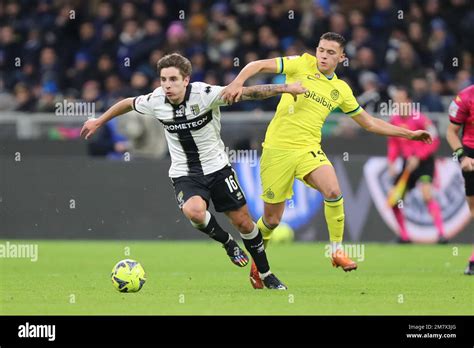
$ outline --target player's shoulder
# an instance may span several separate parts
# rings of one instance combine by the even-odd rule
[[[470,101],[471,103],[474,98],[474,84],[462,89],[455,98],[455,102],[459,103],[466,102]]]
[[[137,103],[145,101],[151,103],[156,103],[163,102],[165,97],[165,94],[162,88],[163,87],[159,87],[147,94],[140,95],[135,97]]]
[[[299,56],[300,63],[304,66],[313,69],[316,67],[317,63],[317,58],[314,56],[306,52]]]
[[[192,82],[191,93],[195,93],[207,95],[214,91],[219,90],[223,88],[222,86],[214,85],[199,81],[195,82]]]
[[[337,75],[336,74],[333,82],[336,85],[340,92],[341,93],[344,95],[349,94],[353,94],[352,87],[344,80],[337,77]]]

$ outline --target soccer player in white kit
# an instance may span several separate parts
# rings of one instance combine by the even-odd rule
[[[87,139],[109,120],[132,110],[157,118],[163,125],[172,162],[169,173],[179,207],[194,227],[222,244],[231,260],[236,265],[242,267],[248,264],[248,257],[229,233],[223,230],[214,217],[208,210],[209,201],[212,200],[216,211],[225,213],[233,224],[239,231],[245,246],[254,260],[263,283],[269,289],[285,290],[286,286],[272,273],[266,256],[261,233],[249,214],[245,198],[228,158],[220,133],[220,107],[228,104],[219,96],[225,86],[216,86],[198,82],[189,83],[192,70],[190,61],[181,55],[174,53],[160,59],[156,67],[161,80],[161,86],[148,94],[122,100],[111,107],[99,118],[86,121],[80,133]],[[299,82],[293,84],[245,86],[241,100],[263,99],[288,92],[294,96],[306,92]]]

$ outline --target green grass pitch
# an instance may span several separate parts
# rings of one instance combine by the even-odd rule
[[[248,279],[250,266],[239,268],[231,264],[222,248],[215,242],[65,241],[15,241],[9,243],[38,243],[38,260],[32,263],[29,259],[0,258],[0,315],[7,315],[189,315],[348,315],[469,315],[474,313],[474,277],[463,274],[471,249],[471,245],[398,245],[365,243],[364,258],[356,272],[347,273],[332,267],[328,258],[324,257],[325,243],[299,243],[271,246],[268,250],[272,270],[290,288],[286,291],[253,290]],[[129,294],[118,293],[113,287],[110,278],[111,269],[117,261],[126,258],[136,259],[143,264],[148,280],[140,292]]]

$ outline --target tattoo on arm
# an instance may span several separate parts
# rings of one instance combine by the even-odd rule
[[[268,84],[266,85],[259,85],[247,87],[243,87],[242,100],[255,100],[264,99],[278,95],[287,91],[287,84]]]

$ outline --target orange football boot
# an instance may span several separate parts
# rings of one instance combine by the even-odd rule
[[[348,257],[342,249],[338,249],[335,253],[333,253],[331,258],[332,262],[332,265],[337,268],[338,267],[342,267],[342,269],[346,272],[354,270],[358,269],[357,268],[357,264]]]

